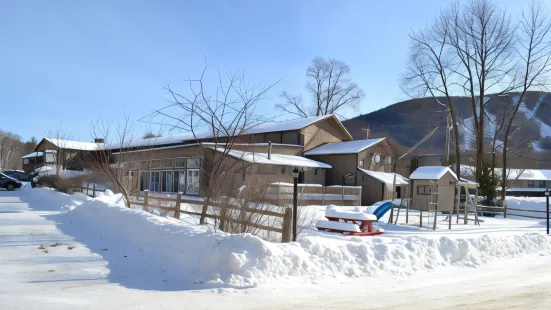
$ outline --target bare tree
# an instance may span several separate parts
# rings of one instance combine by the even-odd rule
[[[70,143],[71,135],[69,131],[68,131],[60,125],[58,128],[52,129],[47,130],[46,135],[51,141],[54,144],[56,153],[55,168],[56,166],[56,176],[59,177],[62,175],[62,171],[65,169],[68,162],[70,160],[76,155],[76,151],[70,149]]]
[[[484,171],[484,158],[486,107],[502,94],[514,90],[514,79],[510,77],[515,73],[514,58],[514,52],[516,36],[510,17],[506,12],[498,8],[496,3],[486,0],[472,0],[464,5],[452,4],[448,19],[451,25],[450,44],[459,61],[459,65],[454,72],[459,76],[457,82],[465,94],[470,97],[473,114],[476,143],[476,166],[477,180],[482,179],[482,171]]]
[[[288,113],[301,117],[318,116],[332,114],[337,114],[345,108],[356,108],[364,96],[363,92],[358,85],[350,80],[350,66],[342,61],[330,58],[326,59],[320,57],[316,57],[308,68],[306,74],[308,81],[306,87],[312,98],[312,102],[305,106],[301,96],[296,96],[283,92],[281,97],[285,99],[285,104],[276,104],[276,107]]]
[[[91,124],[91,133],[94,138],[101,138],[104,143],[97,143],[97,150],[86,152],[82,152],[82,160],[85,166],[92,171],[91,176],[95,182],[106,182],[116,193],[121,193],[125,201],[126,206],[130,208],[131,202],[131,197],[138,196],[140,189],[140,171],[148,169],[150,153],[146,151],[148,144],[136,144],[134,125],[127,115],[124,122],[116,126],[114,132],[111,131],[112,127],[109,123],[98,121]]]
[[[5,170],[15,154],[20,147],[21,146],[20,137],[15,134],[10,132],[0,131],[0,171]]]
[[[168,126],[172,130],[190,132],[197,142],[202,162],[200,166],[202,181],[201,197],[205,197],[201,212],[200,223],[205,225],[208,207],[210,203],[218,203],[235,189],[233,178],[245,169],[243,162],[232,153],[234,145],[239,142],[247,142],[248,138],[247,133],[253,128],[262,122],[262,117],[256,113],[256,107],[266,93],[273,85],[266,87],[255,85],[251,86],[245,80],[243,73],[228,73],[223,76],[219,71],[217,88],[211,93],[206,89],[205,78],[209,66],[206,66],[198,79],[189,79],[186,93],[177,92],[172,85],[165,86],[170,98],[170,104],[157,110],[146,118],[153,120],[156,116],[164,119],[163,126]],[[227,210],[221,210],[223,215]],[[220,226],[224,229],[223,221]]]
[[[507,179],[506,175],[507,167],[507,154],[510,135],[519,129],[523,125],[514,123],[515,117],[525,97],[528,90],[534,88],[545,89],[548,84],[548,75],[551,70],[551,39],[550,35],[551,27],[551,19],[548,10],[540,3],[532,1],[526,10],[523,10],[520,15],[519,35],[520,39],[519,58],[521,59],[520,64],[520,73],[516,76],[520,76],[520,92],[513,105],[511,115],[505,127],[502,156],[503,168],[501,184],[505,189]],[[501,199],[505,201],[505,191],[503,190],[501,194]]]
[[[455,69],[457,65],[456,59],[453,54],[449,52],[449,37],[451,30],[451,26],[448,20],[448,15],[441,15],[431,24],[421,31],[411,33],[410,36],[412,43],[410,48],[411,52],[407,72],[402,83],[402,89],[409,95],[413,97],[423,97],[429,94],[444,110],[447,119],[450,116],[452,129],[454,137],[455,165],[456,175],[460,177],[460,152],[458,123],[458,118],[452,94],[452,91],[454,87]]]

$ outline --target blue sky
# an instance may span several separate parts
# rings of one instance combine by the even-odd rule
[[[298,94],[304,92],[306,69],[315,56],[331,57],[344,61],[351,66],[353,78],[367,94],[358,111],[347,111],[346,117],[367,113],[408,98],[399,89],[398,82],[407,61],[409,30],[423,27],[448,2],[442,1],[168,1],[0,1],[0,129],[18,133],[25,139],[44,136],[48,130],[62,126],[77,140],[90,141],[90,122],[100,119],[120,123],[125,113],[135,120],[166,104],[167,95],[162,88],[167,82],[182,88],[186,78],[198,76],[203,68],[205,57],[214,70],[244,70],[248,82],[267,85],[282,79],[267,95],[267,99],[262,102],[261,111],[273,116],[280,114],[273,106],[281,101],[279,94],[284,90]],[[503,5],[516,12],[522,1],[503,1]],[[140,123],[136,125],[138,133],[145,133],[151,125]]]

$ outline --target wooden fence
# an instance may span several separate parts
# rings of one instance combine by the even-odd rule
[[[105,192],[105,189],[101,189],[97,188],[95,183],[94,183],[91,188],[89,183],[85,186],[87,187],[74,187],[70,189],[71,193],[77,192],[82,193],[88,196],[95,198],[98,192]]]
[[[342,206],[361,206],[362,186],[324,186],[312,184],[299,184],[298,189],[298,206],[319,205],[325,205],[332,204]],[[266,192],[272,203],[281,206],[292,205],[293,199],[294,187],[290,185],[271,184],[266,186],[267,191]]]
[[[208,212],[205,217],[217,220],[224,220],[229,223],[245,224],[258,229],[282,234],[281,242],[290,242],[291,238],[292,218],[292,208],[283,208],[284,212],[271,211],[238,206],[227,203],[222,204],[215,202],[208,202],[209,209],[216,208],[219,212]],[[173,217],[179,219],[181,213],[197,216],[201,216],[201,212],[186,210],[182,210],[182,204],[194,205],[199,209],[203,206],[204,201],[200,199],[182,199],[181,193],[171,197],[161,197],[146,191],[140,193],[139,197],[134,197],[130,204],[141,206],[144,211],[151,212],[151,209],[157,209],[169,212],[173,212]],[[279,218],[281,223],[280,228],[271,226],[264,225],[257,223],[245,222],[244,217],[240,216],[234,217],[220,215],[222,209],[227,210],[233,210],[246,214],[257,214]]]
[[[538,219],[547,220],[547,211],[545,210],[522,209],[515,208],[506,207],[506,216],[522,217],[523,218]],[[528,212],[530,215],[523,214],[519,214],[519,212]]]

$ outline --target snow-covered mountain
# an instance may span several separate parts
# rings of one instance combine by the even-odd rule
[[[436,126],[440,126],[438,133],[425,143],[424,147],[435,151],[442,150],[445,142],[446,111],[432,98],[422,98],[400,102],[377,111],[344,121],[345,126],[356,139],[365,139],[365,131],[360,130],[369,126],[373,137],[388,136],[406,146],[413,145]],[[521,125],[511,136],[512,145],[524,148],[528,151],[541,152],[551,150],[551,93],[543,92],[528,92],[513,122]],[[495,136],[496,145],[502,145],[503,137],[503,115],[512,108],[513,104],[518,100],[518,93],[511,93],[495,99],[487,104],[486,112],[485,133],[486,143],[492,144]],[[473,147],[475,136],[473,128],[474,120],[471,102],[468,97],[455,97],[454,99],[460,120],[460,144],[465,150]]]

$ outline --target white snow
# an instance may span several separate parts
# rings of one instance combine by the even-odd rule
[[[448,172],[452,174],[453,177],[457,180],[455,173],[448,167],[444,166],[423,166],[425,167],[420,167],[415,170],[410,176],[410,180],[438,180],[442,177]]]
[[[381,172],[377,171],[373,171],[360,168],[358,168],[359,170],[368,175],[385,184],[393,184],[394,182],[394,173]],[[396,174],[396,185],[405,185],[409,184],[409,180],[405,177],[401,176],[403,175]]]
[[[74,150],[93,151],[101,149],[103,147],[103,143],[87,142],[75,141],[59,139],[49,138],[43,138],[46,140],[50,142],[58,148]]]
[[[371,220],[376,221],[377,219],[375,215],[356,211],[342,211],[338,210],[335,206],[331,205],[326,208],[325,215],[325,217],[329,218],[329,217],[345,219],[356,220],[360,221],[367,220]]]
[[[178,144],[199,139],[208,139],[213,137],[213,134],[208,132],[198,133],[194,136],[191,132],[175,135],[146,139],[137,139],[129,142],[124,145],[117,143],[109,144],[105,146],[108,149],[115,149],[135,147],[152,147],[173,144]],[[322,120],[330,117],[334,117],[332,114],[323,116],[304,118],[286,121],[274,121],[262,123],[247,130],[244,134],[256,134],[273,132],[298,130]],[[348,133],[343,125],[344,132]]]
[[[304,155],[318,155],[341,154],[345,154],[358,153],[368,148],[377,144],[386,138],[379,138],[377,139],[370,139],[350,141],[342,142],[330,143],[319,146],[304,153]]]
[[[359,226],[353,223],[349,223],[339,222],[324,220],[318,220],[316,223],[316,227],[320,228],[340,230],[352,232],[360,232]]]
[[[472,289],[464,296],[476,299],[478,282],[471,279],[493,279],[493,285],[501,282],[489,274],[503,275],[504,282],[514,273],[514,282],[542,280],[549,277],[532,277],[547,270],[551,249],[551,244],[540,221],[491,218],[485,218],[481,226],[454,224],[453,230],[442,229],[448,222],[441,222],[437,231],[420,229],[412,224],[393,225],[382,223],[386,234],[373,237],[356,237],[311,230],[301,235],[298,242],[285,244],[267,242],[248,234],[236,235],[210,232],[207,227],[191,224],[197,220],[182,215],[182,221],[159,217],[144,212],[123,207],[120,194],[93,199],[80,195],[69,196],[42,187],[12,192],[0,192],[0,279],[9,285],[0,286],[0,304],[7,308],[73,309],[78,308],[143,308],[167,307],[214,308],[243,308],[242,301],[250,308],[304,308],[328,305],[338,308],[344,304],[323,300],[328,291],[350,292],[367,286],[378,294],[370,297],[346,295],[346,300],[370,300],[386,291],[408,305],[407,301],[418,300],[414,292],[396,294],[406,282],[414,286],[430,285],[429,291],[439,295],[439,287],[444,286],[446,291],[462,290],[451,282],[464,275]],[[273,301],[292,296],[306,296],[310,290],[320,290],[320,297],[311,303],[289,307],[266,303],[266,297]],[[542,254],[542,267],[524,277],[516,268],[523,268],[528,262],[526,254]],[[522,257],[505,268],[499,259],[509,259]],[[431,308],[439,308],[443,303],[433,302]],[[315,207],[324,215],[325,206]],[[279,297],[272,296],[274,289],[278,290]],[[436,274],[439,279],[430,281]],[[185,290],[195,290],[185,295]]]
[[[309,159],[304,157],[292,155],[272,154],[270,159],[268,159],[268,153],[263,153],[249,152],[234,150],[226,150],[229,156],[236,158],[252,163],[259,164],[264,164],[286,166],[298,167],[315,168],[323,168],[328,169],[333,167],[331,165]],[[220,152],[224,152],[224,149],[217,148],[216,151]]]

